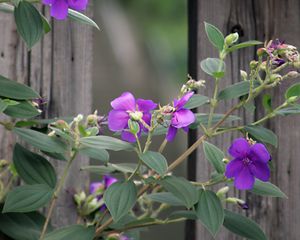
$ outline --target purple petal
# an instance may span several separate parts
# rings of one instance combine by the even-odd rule
[[[268,151],[264,145],[260,143],[255,143],[257,144],[252,145],[250,149],[249,155],[249,159],[250,157],[252,161],[257,161],[268,162],[271,158],[271,157]]]
[[[173,141],[173,140],[175,137],[177,133],[177,131],[178,129],[174,127],[170,126],[167,133],[166,138],[167,141],[169,142]]]
[[[226,166],[225,176],[228,178],[236,177],[242,170],[244,166],[243,161],[241,159],[237,158],[229,162]]]
[[[102,188],[104,188],[104,184],[101,182],[94,182],[90,184],[90,186],[89,190],[90,194],[93,194],[98,190]]]
[[[122,110],[129,111],[127,110],[134,111],[135,111],[136,106],[134,105],[136,104],[134,96],[129,92],[124,92],[121,96],[115,99],[111,102],[111,106],[116,110]]]
[[[189,100],[192,96],[193,96],[194,92],[189,92],[187,93],[178,100],[174,100],[174,107],[178,109],[181,109]]]
[[[194,113],[190,110],[184,109],[180,109],[182,110],[179,110],[174,113],[173,114],[171,121],[171,125],[176,128],[179,128],[186,127],[191,124],[195,121],[195,117]]]
[[[66,18],[68,14],[68,5],[66,1],[67,0],[56,0],[51,4],[50,15],[53,17],[58,20],[62,20],[66,19]]]
[[[131,132],[124,130],[123,132],[122,130],[121,138],[126,141],[129,142],[136,142],[136,138],[135,138],[134,134],[131,133]],[[141,130],[138,134],[138,138],[141,134]]]
[[[43,0],[42,3],[46,5],[48,5],[52,4],[56,1],[58,0]]]
[[[146,113],[144,113],[142,118],[144,122],[148,124],[150,127],[151,121],[151,117],[153,116],[149,113],[144,114]],[[140,123],[140,128],[144,130],[142,131],[148,132],[148,129],[141,124]]]
[[[234,185],[237,189],[242,190],[252,189],[254,184],[255,179],[253,175],[251,173],[248,167],[244,167],[240,172],[235,178],[234,181]]]
[[[114,183],[118,181],[119,180],[109,175],[104,175],[104,180],[105,188],[108,188],[109,187]]]
[[[130,118],[128,113],[126,111],[122,110],[112,110],[109,112],[108,119],[108,126],[111,131],[120,131],[124,129],[127,126],[129,118]]]
[[[245,138],[237,138],[239,139],[235,139],[230,147],[229,146],[228,152],[231,156],[236,158],[238,157],[243,158],[247,157],[248,154],[250,149],[250,145],[249,144]]]
[[[270,170],[268,164],[260,161],[256,161],[251,164],[251,168],[250,168],[253,175],[257,178],[261,180],[266,182],[267,181],[270,179]]]
[[[184,132],[188,133],[189,129],[188,125],[187,127],[186,127],[181,128],[185,131]]]
[[[69,7],[73,9],[78,11],[85,10],[88,3],[88,0],[68,0],[68,3]]]
[[[137,99],[136,104],[137,102],[138,110],[144,112],[148,112],[155,109],[157,106],[158,105],[151,100]]]

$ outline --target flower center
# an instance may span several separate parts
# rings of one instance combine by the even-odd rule
[[[244,158],[243,160],[243,164],[249,166],[251,163],[252,165],[252,160],[251,160],[248,158]]]
[[[129,117],[130,115],[131,120],[138,121],[142,119],[143,115],[143,113],[139,111],[135,111],[133,112],[129,112]]]

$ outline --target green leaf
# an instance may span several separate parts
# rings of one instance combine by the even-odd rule
[[[83,147],[79,149],[79,153],[94,159],[100,160],[104,162],[108,162],[109,158],[109,154],[106,150],[102,149],[98,149],[87,147]]]
[[[205,30],[209,40],[213,45],[214,46],[220,51],[222,51],[224,46],[224,37],[221,31],[216,27],[209,23],[205,22]]]
[[[133,173],[135,170],[137,166],[138,165],[133,163],[129,163],[111,164],[109,163],[105,165],[107,166],[89,166],[83,167],[80,169],[94,173],[100,174],[102,175],[108,173],[116,173],[120,172],[125,173]]]
[[[14,11],[14,7],[12,5],[5,3],[0,3],[0,11],[7,13],[13,13]]]
[[[194,129],[198,127],[200,123],[201,124],[206,125],[208,124],[209,115],[207,114],[200,113],[196,113],[196,121],[192,124],[190,126],[191,129]],[[212,124],[215,124],[219,122],[225,115],[223,114],[213,114],[212,120]],[[228,122],[240,120],[240,116],[230,115],[226,120],[225,122]]]
[[[105,191],[104,196],[104,201],[115,222],[117,221],[128,213],[132,208],[135,204],[137,197],[137,190],[135,184],[131,181],[127,181],[125,182],[117,182],[113,184]]]
[[[180,210],[178,211],[172,212],[169,216],[168,218],[173,219],[181,218],[183,217],[187,219],[196,220],[198,219],[197,213],[194,211],[184,210]]]
[[[264,233],[260,228],[258,224],[242,215],[226,210],[224,210],[225,216],[223,225],[230,231],[236,234],[249,239],[254,240],[267,240],[267,238]]]
[[[290,107],[284,108],[277,111],[275,113],[279,115],[286,116],[294,114],[299,114],[300,112],[300,105],[296,104],[295,104]]]
[[[115,170],[115,168],[110,165],[106,166],[97,166],[89,165],[91,166],[87,166],[81,167],[81,170],[86,171],[97,174],[103,175],[109,173],[113,173]]]
[[[194,94],[185,105],[184,108],[189,109],[191,109],[196,108],[205,104],[209,102],[209,98],[205,96],[198,94]]]
[[[173,206],[184,206],[184,203],[178,198],[171,193],[169,192],[161,192],[157,193],[153,193],[145,196],[147,198],[155,202],[164,203]]]
[[[103,149],[116,151],[127,150],[132,150],[134,149],[133,145],[129,143],[116,138],[111,137],[107,136],[93,136],[89,137],[85,137],[80,139],[79,141],[83,146],[98,149]]]
[[[68,17],[71,19],[76,21],[80,23],[86,24],[94,27],[98,29],[99,30],[100,30],[98,26],[93,20],[81,13],[77,11],[70,9],[68,9]]]
[[[0,113],[2,113],[8,106],[4,100],[0,99]]]
[[[210,231],[213,236],[216,236],[222,225],[224,220],[224,210],[221,202],[214,192],[208,190],[204,190],[202,189],[200,190],[199,191],[199,199],[198,203],[196,207],[197,216],[208,230]]]
[[[67,161],[67,160],[66,156],[62,153],[57,153],[42,151],[44,154],[54,159],[63,161]]]
[[[155,171],[161,176],[162,176],[167,172],[168,166],[167,161],[164,156],[160,153],[158,152],[148,151],[140,155],[140,159],[149,167]]]
[[[253,189],[250,191],[253,192],[255,194],[265,196],[277,197],[282,198],[287,198],[287,196],[276,186],[269,182],[264,182],[260,180],[256,179]]]
[[[61,228],[49,233],[45,236],[44,240],[70,240],[68,239],[77,240],[94,240],[95,230],[94,226],[86,227],[82,225],[73,225],[62,228]]]
[[[0,231],[2,232],[6,235],[14,239],[15,240],[38,240],[40,236],[40,232],[41,232],[45,221],[45,217],[39,213],[37,212],[32,212],[28,213],[12,213],[0,214]],[[47,229],[49,230],[52,228],[50,227]]]
[[[16,105],[13,105],[9,106],[5,109],[4,113],[9,116],[13,118],[32,118],[37,116],[40,115],[40,111],[30,103],[26,101],[23,101]]]
[[[50,24],[45,16],[41,14],[42,19],[43,21],[43,25],[44,33],[46,34],[51,31],[52,28]]]
[[[269,113],[273,111],[272,106],[272,101],[271,96],[270,94],[266,94],[263,96],[262,103],[264,108],[267,113]]]
[[[57,138],[55,137],[51,137],[45,134],[29,129],[18,128],[14,128],[12,131],[16,134],[23,140],[35,147],[43,151],[55,153],[63,153],[67,150],[67,146]]]
[[[43,26],[43,19],[40,14],[38,10],[30,3],[26,1],[21,1],[15,9],[14,14],[18,32],[26,43],[29,49],[31,49],[32,48],[34,44],[38,42],[42,36],[44,31]]]
[[[288,88],[286,92],[285,93],[285,98],[288,99],[292,97],[300,97],[300,83],[297,83]]]
[[[2,97],[6,97],[11,99],[22,100],[26,100],[35,99],[40,97],[38,93],[33,90],[29,87],[23,84],[8,79],[3,76],[0,75],[0,96]]]
[[[53,189],[52,189],[48,186],[44,184],[37,184],[33,185],[29,185],[21,186],[15,188],[9,192],[6,198],[5,203],[3,209],[3,213],[10,212],[31,212],[39,209],[40,208],[45,206],[50,200],[53,194]]]
[[[54,189],[56,185],[56,174],[54,169],[50,163],[45,158],[26,149],[17,143],[14,148],[13,155],[13,162],[16,169],[20,177],[28,184],[44,184]]]
[[[263,44],[262,42],[254,40],[250,40],[250,41],[243,42],[238,44],[236,44],[227,49],[227,53],[229,53],[237,50],[243,48],[254,46],[258,45]]]
[[[224,173],[225,169],[225,166],[223,162],[224,157],[225,157],[223,152],[218,148],[212,144],[205,141],[204,140],[203,147],[204,153],[206,158],[213,166],[215,170],[219,173]]]
[[[278,143],[277,136],[270,130],[259,125],[249,125],[244,127],[244,130],[257,140],[262,142],[264,143],[268,143],[276,147],[277,147]]]
[[[218,100],[227,100],[237,98],[248,94],[250,90],[250,82],[248,81],[242,81],[229,86],[219,92],[218,96]],[[258,82],[254,82],[254,88],[256,88],[259,84]]]
[[[200,64],[202,70],[209,75],[214,77],[216,78],[220,78],[224,76],[225,72],[225,62],[219,59],[215,58],[207,58],[203,60],[202,60]]]
[[[198,200],[198,192],[196,187],[192,185],[189,181],[184,178],[172,176],[168,176],[158,182],[168,191],[171,192],[175,196],[182,201],[187,208],[191,208]]]

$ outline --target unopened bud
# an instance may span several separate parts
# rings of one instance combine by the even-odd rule
[[[240,74],[242,78],[242,80],[246,81],[248,76],[247,72],[243,70],[240,70]]]
[[[140,128],[139,123],[130,119],[128,121],[128,126],[131,133],[135,135],[140,131]]]
[[[106,239],[107,240],[119,240],[120,238],[120,234],[114,233],[113,234],[109,234]]]
[[[270,81],[273,82],[277,82],[282,80],[282,76],[279,74],[272,74],[270,77]]]
[[[0,161],[0,168],[1,168],[5,167],[9,165],[9,162],[7,160],[3,159],[1,160]]]
[[[300,74],[296,71],[291,71],[287,73],[287,77],[292,78],[297,78]]]
[[[238,41],[239,37],[239,34],[237,33],[232,33],[225,37],[225,41],[224,41],[227,46],[231,46],[233,44]]]
[[[289,97],[287,100],[287,103],[290,104],[291,104],[295,103],[298,99],[300,97],[296,96],[291,96],[293,97]]]
[[[255,69],[257,67],[258,63],[257,61],[253,60],[250,62],[250,67],[251,69]]]
[[[227,186],[226,186],[222,188],[217,191],[216,195],[221,199],[223,199],[228,191],[229,191],[229,187]]]
[[[98,121],[98,116],[94,114],[91,114],[87,116],[87,123],[90,125],[96,125]]]
[[[264,48],[259,48],[257,51],[257,56],[260,57],[264,55],[265,54],[267,54],[267,50]]]
[[[77,205],[81,205],[82,202],[83,204],[84,200],[85,202],[86,196],[85,192],[81,191],[83,192],[78,193],[80,194],[75,194],[74,197],[74,199]]]
[[[228,158],[224,158],[223,157],[222,162],[226,164],[229,163],[229,159]]]
[[[260,65],[260,69],[265,71],[266,69],[267,64],[266,61],[262,62]]]
[[[83,120],[83,115],[82,114],[78,114],[74,119],[74,122],[79,122]]]
[[[69,129],[69,126],[67,122],[63,120],[58,120],[54,123],[50,125],[52,125],[59,129],[63,130],[68,129]]]

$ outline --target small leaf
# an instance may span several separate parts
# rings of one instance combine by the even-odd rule
[[[8,106],[4,100],[0,99],[0,113],[2,113]]]
[[[68,9],[68,17],[71,19],[76,21],[80,23],[86,24],[94,27],[98,29],[99,30],[100,30],[98,26],[93,20],[81,13],[77,11],[70,9]]]
[[[43,25],[44,33],[46,34],[51,31],[52,28],[50,24],[45,16],[41,14],[42,19],[43,21]]]
[[[276,147],[277,147],[278,143],[277,136],[270,130],[261,126],[257,125],[249,125],[244,127],[244,130],[257,140],[262,142],[264,143],[268,143]]]
[[[172,212],[169,216],[168,218],[173,219],[181,218],[183,217],[187,219],[196,220],[198,219],[197,213],[194,211],[184,210],[180,210],[178,211]]]
[[[295,104],[290,107],[284,108],[277,111],[275,113],[279,115],[286,116],[294,114],[299,114],[300,112],[300,105],[296,104]]]
[[[14,7],[12,5],[5,3],[0,3],[0,11],[7,13],[13,13],[14,11]]]
[[[15,240],[38,240],[40,236],[40,232],[41,232],[45,221],[45,217],[39,213],[37,212],[32,212],[28,213],[12,213],[0,214],[0,231],[4,233],[6,235],[14,239]],[[48,230],[52,229],[49,225]]]
[[[105,191],[104,196],[104,201],[108,209],[111,214],[114,221],[116,222],[128,213],[132,208],[135,204],[137,197],[137,190],[135,184],[131,181],[127,181],[125,182],[117,182],[113,184]]]
[[[109,154],[106,150],[102,149],[98,149],[87,147],[83,147],[79,149],[79,153],[80,153],[91,158],[103,161],[104,162],[108,162],[109,158]]]
[[[220,200],[214,192],[206,190],[201,189],[199,192],[199,200],[196,208],[197,214],[199,218],[206,228],[210,231],[213,236],[216,236],[222,225],[224,220],[224,210],[222,204]]]
[[[4,113],[9,116],[13,118],[32,118],[37,116],[40,115],[40,111],[38,111],[38,109],[28,102],[27,101],[23,101],[16,105],[13,105],[9,106],[5,109]]]
[[[213,166],[218,173],[224,173],[225,169],[225,166],[223,162],[224,157],[225,157],[223,152],[218,148],[212,144],[205,141],[204,140],[203,147],[204,153],[206,158]]]
[[[269,182],[264,182],[260,180],[256,179],[253,189],[250,191],[253,192],[255,194],[265,196],[277,197],[282,198],[287,198],[287,196],[276,186]]]
[[[40,97],[38,93],[33,90],[29,87],[23,84],[8,79],[3,76],[0,75],[0,96],[5,97],[12,99],[21,100],[28,100],[35,99]]]
[[[89,166],[81,167],[81,170],[87,171],[93,173],[103,175],[109,173],[111,173],[115,171],[115,170],[116,169],[109,165],[107,166],[95,166],[91,165]]]
[[[49,233],[45,236],[44,240],[65,240],[69,239],[76,240],[94,240],[95,230],[94,226],[86,227],[82,225],[72,225],[66,227],[54,230],[54,231]]]
[[[292,97],[300,97],[300,83],[297,83],[288,88],[285,94],[285,98],[288,99]]]
[[[222,51],[224,46],[224,37],[221,31],[216,27],[209,23],[205,22],[205,30],[209,40],[213,45],[214,46],[220,51]]]
[[[267,238],[264,233],[260,228],[258,224],[242,215],[226,210],[224,210],[225,216],[223,225],[230,231],[236,234],[249,239],[254,240],[267,240]]]
[[[184,203],[179,199],[171,193],[169,192],[161,192],[157,193],[153,193],[145,196],[147,198],[155,202],[164,203],[173,206],[184,206]]]
[[[111,137],[107,136],[93,136],[89,137],[85,137],[80,139],[79,142],[84,146],[97,149],[103,149],[116,151],[127,150],[132,150],[134,149],[133,145],[129,143],[116,138]]]
[[[262,102],[263,106],[267,113],[269,113],[273,111],[272,106],[272,102],[271,95],[269,94],[265,94],[263,97]]]
[[[161,176],[162,176],[167,172],[168,166],[167,161],[164,156],[160,153],[158,152],[148,151],[140,155],[140,159],[149,167],[155,171]]]
[[[225,62],[219,59],[215,58],[208,58],[203,60],[202,60],[200,64],[202,70],[209,75],[214,77],[216,78],[220,78],[224,76],[225,72]]]
[[[171,176],[167,176],[159,182],[167,191],[171,192],[175,196],[182,201],[187,208],[191,208],[198,200],[198,192],[196,187],[192,185],[189,181],[183,178],[179,177]]]
[[[54,189],[56,185],[56,176],[55,171],[51,164],[45,158],[26,149],[19,144],[16,144],[13,153],[13,162],[16,169],[20,177],[28,184],[44,184]]]
[[[237,98],[248,94],[250,90],[250,82],[248,81],[242,81],[229,86],[219,92],[218,96],[218,100],[227,100]],[[258,82],[254,82],[254,88],[256,88],[259,84]]]
[[[39,209],[40,208],[45,206],[50,200],[53,194],[53,189],[52,189],[48,186],[44,184],[37,184],[33,185],[29,185],[21,186],[15,188],[9,192],[6,198],[5,203],[3,209],[3,213],[10,212],[31,212]]]
[[[254,46],[258,45],[263,44],[262,42],[254,40],[250,40],[250,41],[243,42],[238,44],[236,44],[232,46],[228,49],[227,48],[227,53],[229,53],[237,50],[243,48]]]
[[[198,94],[194,94],[185,105],[184,108],[189,109],[191,109],[196,108],[205,104],[209,102],[209,98],[205,96]]]
[[[33,146],[43,151],[55,153],[64,153],[67,149],[66,145],[58,139],[54,137],[52,137],[30,129],[16,128],[14,128],[13,131],[16,134],[22,139]]]
[[[31,49],[32,48],[34,44],[38,42],[42,36],[44,31],[43,26],[43,20],[38,10],[30,3],[26,1],[21,1],[15,9],[14,14],[18,32],[26,43],[29,49]]]

